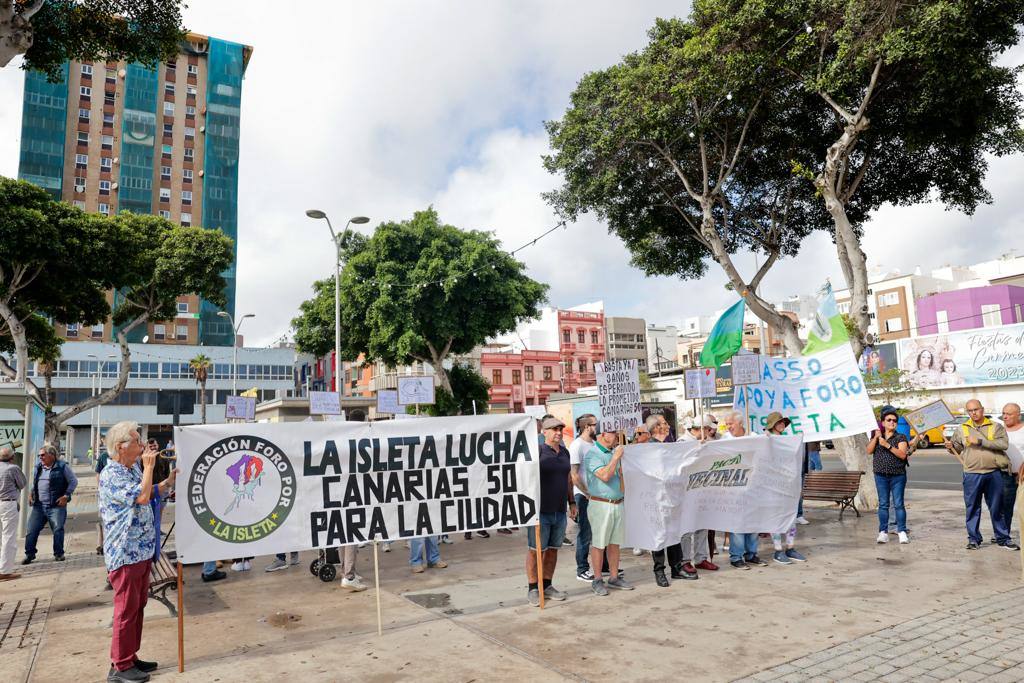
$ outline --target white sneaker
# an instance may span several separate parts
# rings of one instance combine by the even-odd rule
[[[641,556],[644,554],[644,550],[640,548],[636,548],[634,547],[632,551],[634,556]]]
[[[888,542],[888,535],[885,531],[879,533],[875,543],[884,544]]]
[[[898,534],[900,544],[906,544],[910,542],[908,537],[907,532],[902,532],[901,530]]]
[[[242,564],[242,572],[246,572],[253,568],[252,567],[252,562],[249,560],[245,560]]]
[[[383,545],[383,552],[387,553],[391,552],[391,547],[392,543],[390,542],[385,542],[381,545]]]
[[[238,561],[231,564],[231,570],[238,572],[245,571],[245,562],[241,561]]]
[[[811,523],[806,519],[806,518],[802,516],[798,516],[796,519],[796,523],[802,525],[807,525]]]
[[[352,579],[342,578],[342,587],[352,592],[358,592],[366,590],[367,586],[361,581],[360,577],[357,576]]]

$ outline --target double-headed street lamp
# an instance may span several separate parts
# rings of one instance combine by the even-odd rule
[[[92,389],[93,387],[93,395],[97,395],[102,392],[102,373],[108,360],[117,359],[118,355],[110,354],[102,358],[94,354],[87,354],[88,358],[95,359],[97,363],[97,371],[93,378]],[[101,432],[100,413],[101,407],[98,403],[93,410],[94,433],[92,441],[90,445],[93,448],[94,456],[98,458],[101,440]]]
[[[217,315],[228,319],[233,331],[233,351],[232,374],[232,394],[237,396],[237,338],[240,327],[246,318],[254,318],[255,314],[246,314],[241,317],[236,325],[230,313],[223,311],[218,311]]]
[[[348,234],[350,224],[365,224],[369,222],[369,218],[364,216],[357,216],[350,218],[346,224],[344,232],[339,236],[334,231],[328,216],[323,210],[311,209],[306,211],[306,216],[317,220],[322,219],[327,222],[335,248],[335,358],[335,388],[340,397],[342,390],[341,385],[340,328],[340,270],[341,246]]]

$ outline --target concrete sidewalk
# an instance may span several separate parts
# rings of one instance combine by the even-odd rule
[[[980,551],[966,552],[962,496],[948,491],[907,491],[912,544],[875,545],[876,516],[846,516],[841,523],[833,507],[808,505],[809,526],[800,527],[797,547],[809,557],[806,564],[737,571],[718,555],[722,569],[662,590],[654,585],[649,555],[624,557],[625,574],[639,589],[599,598],[575,578],[573,548],[563,547],[555,585],[570,596],[542,611],[526,604],[524,532],[440,546],[451,567],[412,575],[403,542],[380,554],[384,636],[377,637],[374,590],[352,594],[312,577],[307,569],[315,553],[302,553],[302,564],[273,574],[262,571],[272,558],[256,558],[253,570],[210,585],[200,582],[198,566],[186,568],[185,606],[186,674],[176,672],[176,620],[160,602],[148,604],[142,656],[162,663],[153,680],[214,681],[304,679],[309,681],[488,680],[734,680],[752,676],[754,680],[1024,680],[1020,611],[1024,603],[1019,554],[986,545]],[[100,557],[95,554],[93,478],[86,478],[69,522],[67,561],[34,563],[19,581],[0,584],[0,672],[4,681],[104,680],[108,666],[110,603]],[[361,551],[358,570],[372,583],[372,551]],[[40,558],[47,558],[49,537],[43,532]]]

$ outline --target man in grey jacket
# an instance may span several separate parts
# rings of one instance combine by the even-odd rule
[[[19,578],[21,574],[13,573],[16,550],[16,536],[18,519],[20,491],[27,485],[26,478],[18,465],[13,462],[13,450],[7,446],[0,448],[0,582]]]

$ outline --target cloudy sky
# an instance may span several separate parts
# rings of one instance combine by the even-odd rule
[[[645,33],[656,17],[685,14],[688,3],[647,0],[503,1],[305,2],[290,6],[261,1],[193,0],[184,15],[188,29],[255,46],[243,88],[240,199],[238,312],[257,314],[243,329],[248,345],[263,345],[286,333],[300,301],[308,296],[312,280],[332,272],[330,238],[325,224],[305,218],[305,208],[323,208],[340,227],[350,215],[368,215],[376,222],[407,218],[414,211],[433,204],[445,221],[466,228],[493,230],[508,249],[519,246],[556,223],[540,195],[557,184],[539,162],[547,147],[542,121],[561,116],[573,86],[585,72],[606,67],[645,43]],[[645,277],[630,265],[620,242],[595,220],[583,220],[519,253],[532,277],[551,284],[550,303],[563,308],[603,298],[608,314],[645,317],[649,322],[672,323],[693,315],[708,314],[732,301],[717,266],[701,281]],[[982,260],[1007,252],[1024,226],[1020,185],[1024,163],[1015,159],[994,162],[988,182],[996,201],[970,218],[935,205],[882,210],[867,229],[865,243],[871,265],[903,269]],[[807,240],[799,257],[779,263],[765,281],[765,294],[774,298],[813,291],[827,276],[840,287],[842,279],[829,238],[820,234]],[[17,175],[23,73],[12,66],[0,71],[0,175]],[[754,261],[741,255],[739,263],[749,275]]]

